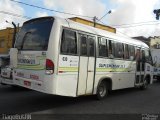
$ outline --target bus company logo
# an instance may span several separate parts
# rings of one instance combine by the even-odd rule
[[[35,60],[31,59],[18,59],[18,63],[25,64],[35,64]]]
[[[126,68],[125,65],[121,65],[113,64],[101,64],[100,62],[99,67],[102,68]]]

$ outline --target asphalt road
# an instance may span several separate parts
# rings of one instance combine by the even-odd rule
[[[147,113],[160,114],[160,83],[156,82],[158,83],[151,84],[148,89],[143,91],[135,88],[120,90],[114,91],[105,99],[101,101],[99,101],[95,100],[93,96],[85,96],[76,98],[68,97],[64,97],[51,95],[38,92],[21,88],[15,88],[8,86],[4,86],[0,85],[0,113],[5,114],[21,114],[25,113],[46,114],[107,114],[142,114]]]

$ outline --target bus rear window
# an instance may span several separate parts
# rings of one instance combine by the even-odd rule
[[[23,26],[18,34],[15,45],[16,48],[20,50],[37,50],[35,51],[43,50],[47,50],[48,46],[48,43],[51,30],[53,24],[53,20],[55,20],[51,17],[45,17],[47,18],[34,19],[27,22],[23,24]]]

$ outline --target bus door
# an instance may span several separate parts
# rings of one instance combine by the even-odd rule
[[[93,36],[88,35],[84,34],[79,34],[79,44],[80,50],[79,71],[78,88],[77,95],[90,94],[92,93],[94,81],[95,71],[95,37]]]
[[[141,85],[143,82],[145,74],[145,56],[144,52],[145,54],[144,50],[137,48],[136,53],[136,81],[135,85]]]

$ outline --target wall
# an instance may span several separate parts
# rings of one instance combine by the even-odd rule
[[[14,29],[12,28],[5,28],[7,29],[0,30],[0,54],[8,54],[9,50],[12,46],[13,35]]]

